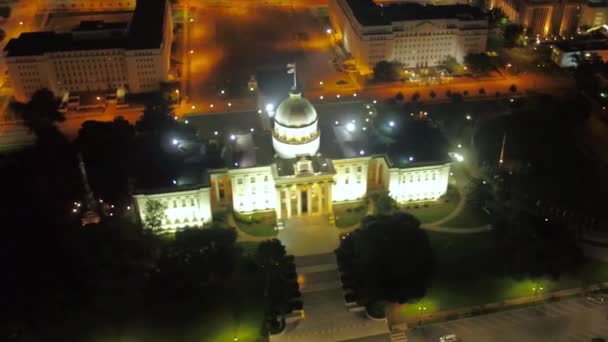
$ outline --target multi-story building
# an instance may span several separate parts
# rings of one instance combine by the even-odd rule
[[[362,200],[369,192],[386,190],[399,203],[435,200],[446,193],[450,171],[450,163],[446,157],[436,161],[420,162],[414,160],[412,156],[402,156],[404,149],[399,141],[393,146],[383,144],[375,151],[370,142],[369,130],[353,119],[339,125],[329,113],[325,114],[323,123],[314,106],[297,91],[292,90],[288,98],[280,104],[270,120],[274,127],[267,132],[247,127],[230,127],[231,131],[219,133],[230,125],[245,125],[255,114],[237,120],[231,113],[228,121],[222,123],[221,118],[207,118],[217,126],[205,125],[200,135],[209,135],[211,140],[225,140],[226,144],[222,151],[227,158],[224,167],[199,172],[205,175],[202,181],[197,177],[184,177],[176,179],[174,188],[137,191],[133,198],[141,218],[145,221],[147,201],[160,201],[165,207],[164,229],[174,229],[189,226],[199,226],[212,221],[212,209],[230,207],[237,213],[245,214],[255,212],[274,211],[279,222],[294,216],[332,214],[334,203]],[[363,115],[368,115],[368,108]]]
[[[40,10],[51,12],[88,12],[111,11],[132,11],[136,6],[136,0],[38,0],[38,6]]]
[[[604,0],[596,1],[589,1],[583,5],[580,16],[579,25],[584,28],[592,28],[604,25],[608,22],[608,1]]]
[[[526,29],[526,33],[530,36],[539,36],[543,37],[553,35],[567,36],[573,34],[578,27],[581,8],[585,4],[584,0],[490,0],[490,8],[496,7],[503,10],[507,16],[512,22],[521,24]]]
[[[167,80],[170,67],[170,53],[173,36],[171,10],[167,0],[148,0],[140,1],[134,12],[130,23],[83,22],[69,33],[39,32],[23,33],[18,37],[9,41],[4,50],[4,58],[17,100],[26,102],[37,89],[46,88],[58,95],[93,92],[99,95],[115,93],[117,89],[123,89],[131,93],[151,92],[159,89],[160,83]]]
[[[414,3],[401,3],[385,5],[376,4],[371,0],[329,0],[329,17],[336,36],[350,54],[361,73],[368,74],[380,60],[399,61],[409,68],[437,66],[442,64],[450,55],[461,63],[467,54],[485,52],[487,43],[488,21],[486,15],[478,8],[467,5],[451,5],[437,6]]]
[[[601,34],[596,34],[591,37],[572,40],[565,40],[552,43],[551,60],[559,66],[564,68],[569,67],[576,67],[579,61],[594,58],[598,58],[605,62],[608,61],[608,39]]]

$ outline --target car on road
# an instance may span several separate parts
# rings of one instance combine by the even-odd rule
[[[589,296],[585,298],[587,301],[592,302],[598,304],[603,304],[605,302],[605,298],[604,297],[596,296]]]
[[[458,337],[454,334],[449,334],[451,335],[447,335],[440,337],[440,342],[457,342],[459,341]]]

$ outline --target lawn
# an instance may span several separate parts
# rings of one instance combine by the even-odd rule
[[[234,213],[235,221],[239,229],[246,233],[254,236],[267,237],[274,237],[279,233],[276,229],[276,215],[274,211],[264,212],[248,214],[242,214]]]
[[[426,224],[438,221],[452,213],[457,206],[460,200],[460,196],[457,190],[453,188],[448,188],[447,194],[436,201],[414,204],[409,204],[402,207],[402,210],[416,217],[422,224]]]
[[[356,224],[360,223],[363,218],[367,215],[367,207],[365,202],[360,201],[356,202],[339,204],[334,204],[334,213],[336,220],[336,226],[339,228],[348,228]]]
[[[537,285],[541,285],[545,293],[587,285],[600,282],[608,281],[608,264],[592,260],[588,260],[578,273],[564,275],[558,280],[546,278],[530,279],[516,279],[502,275],[498,268],[499,263],[494,248],[492,232],[488,232],[472,234],[455,234],[432,232],[428,233],[437,256],[437,268],[433,286],[425,297],[418,302],[404,305],[402,311],[406,317],[414,317],[420,314],[423,307],[425,314],[463,307],[467,307],[502,301],[508,299],[535,295],[533,288]]]
[[[487,224],[491,223],[491,216],[481,209],[476,208],[472,208],[465,206],[461,212],[450,220],[440,225],[445,227],[460,228],[473,228],[483,226]]]

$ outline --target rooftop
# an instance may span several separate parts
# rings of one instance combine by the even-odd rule
[[[553,43],[551,44],[554,45],[559,49],[565,52],[587,51],[596,50],[608,50],[608,39],[603,38],[601,39],[588,39],[566,40]]]
[[[77,39],[73,33],[59,33],[50,31],[42,32],[31,32],[23,33],[17,38],[11,39],[7,44],[4,50],[6,57],[21,56],[33,56],[51,52],[110,49],[126,48],[131,49],[150,49],[160,47],[163,38],[165,6],[167,0],[147,0],[138,2],[129,28],[124,34],[115,31],[102,37],[96,36],[89,39]],[[74,32],[82,31],[105,30],[111,29],[115,30],[120,23],[105,23],[83,22]]]
[[[442,5],[438,6],[407,2],[401,3],[393,3],[389,5],[381,5],[377,4],[372,0],[346,0],[359,23],[364,26],[383,25],[389,25],[393,22],[397,21],[435,19],[447,19],[456,18],[462,20],[477,20],[482,19],[486,16],[479,8],[468,5],[455,4],[453,5]]]

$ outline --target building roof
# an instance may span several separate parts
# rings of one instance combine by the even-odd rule
[[[313,105],[306,98],[302,97],[302,93],[296,90],[292,90],[289,95],[289,97],[281,102],[277,108],[274,120],[284,127],[294,127],[292,128],[309,126],[318,120],[317,117],[317,113]]]
[[[73,33],[39,32],[32,32],[22,33],[18,38],[14,38],[9,41],[4,49],[5,57],[26,56],[35,56],[50,52],[114,49],[148,49],[159,48],[162,43],[164,27],[164,19],[166,4],[166,0],[148,0],[138,1],[129,29],[124,34],[113,31],[103,37],[97,36],[83,39]],[[99,30],[115,29],[120,23],[106,23],[100,26]],[[91,32],[95,24],[83,22],[80,26],[76,28],[76,33],[82,27]]]
[[[346,0],[359,23],[364,26],[389,25],[393,22],[398,21],[414,20],[447,19],[456,18],[462,20],[477,20],[485,18],[485,15],[481,9],[468,5],[455,4],[453,5],[442,5],[438,6],[407,2],[403,3],[393,3],[389,5],[380,5],[373,2],[373,0]]]

